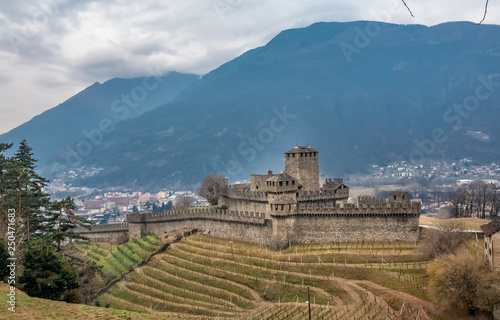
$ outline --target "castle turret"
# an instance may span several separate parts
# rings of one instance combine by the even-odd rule
[[[307,146],[296,146],[296,147],[284,153],[285,159],[285,172],[291,176],[297,179],[299,183],[302,186],[301,191],[317,191],[320,189],[318,151],[315,150]]]
[[[390,195],[389,199],[392,201],[398,202],[400,203],[404,203],[409,201],[407,192],[395,191],[394,191],[390,193]]]

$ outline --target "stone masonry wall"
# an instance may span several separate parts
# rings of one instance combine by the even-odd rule
[[[404,214],[398,215],[382,215],[378,216],[358,215],[326,215],[301,214],[291,217],[279,217],[273,221],[273,237],[277,240],[273,249],[285,248],[290,245],[302,243],[322,243],[355,242],[418,241],[419,233],[419,215]]]
[[[172,212],[150,215],[130,215],[127,217],[130,225],[130,238],[137,238],[152,233],[159,234],[183,228],[197,229],[201,232],[217,237],[257,243],[265,245],[271,245],[271,221],[265,219],[265,214],[250,212],[241,212],[218,210],[197,210],[189,213],[183,212]]]
[[[79,234],[83,236],[88,237],[91,241],[100,242],[116,242],[118,237],[129,232],[129,225],[125,223],[126,224],[117,224],[99,225],[93,226],[91,230],[83,228],[76,228],[72,231],[76,234]]]
[[[133,214],[127,216],[128,224],[101,226],[95,226],[92,231],[84,229],[75,230],[75,232],[87,236],[96,241],[115,241],[117,237],[127,231],[130,238],[137,238],[152,233],[159,234],[183,228],[192,228],[213,236],[267,245],[276,250],[300,243],[371,242],[392,241],[418,241],[419,231],[419,205],[412,203],[400,203],[389,202],[381,203],[376,206],[367,204],[361,206],[349,205],[338,205],[333,208],[327,208],[307,213],[285,214],[273,214],[269,220],[264,213],[200,209],[192,211],[173,211],[157,214]]]

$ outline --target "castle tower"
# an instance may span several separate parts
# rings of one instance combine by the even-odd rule
[[[301,191],[316,191],[320,189],[319,163],[318,158],[319,160],[318,152],[308,146],[296,146],[296,147],[284,153],[285,161],[285,172],[289,175],[297,179],[299,183],[302,187]]]

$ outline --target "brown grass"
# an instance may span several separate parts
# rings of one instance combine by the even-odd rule
[[[3,310],[0,310],[0,319],[18,319],[29,320],[52,319],[67,319],[71,320],[78,319],[108,319],[112,320],[117,319],[148,320],[165,319],[166,315],[157,315],[119,310],[108,308],[102,308],[85,305],[73,304],[69,304],[65,302],[54,301],[43,299],[30,297],[20,290],[16,290],[16,304],[15,313],[13,313],[6,308],[10,307],[7,303],[3,303]],[[10,290],[7,284],[0,282],[0,296],[5,297]],[[169,316],[169,319],[174,319]]]
[[[470,218],[455,218],[451,219],[448,219],[448,220],[464,222],[463,223],[466,229],[472,230],[481,231],[480,226],[486,224],[490,222],[491,221],[486,219]],[[441,219],[433,218],[426,216],[422,215],[421,217],[420,215],[420,225],[436,225],[440,223]]]

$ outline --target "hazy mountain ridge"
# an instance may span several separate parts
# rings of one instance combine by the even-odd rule
[[[18,127],[0,136],[0,141],[5,141],[17,143],[25,138],[33,148],[36,156],[42,160],[42,165],[47,163],[47,158],[51,157],[57,151],[66,146],[74,149],[76,142],[87,139],[84,130],[88,133],[95,129],[99,129],[101,122],[105,119],[110,119],[111,126],[125,119],[133,118],[173,99],[185,87],[199,80],[199,76],[173,72],[162,76],[151,76],[128,79],[118,78],[111,79],[101,84],[97,82],[57,106],[46,111]],[[131,103],[136,103],[136,107],[120,108],[124,96],[132,96],[132,92],[141,101],[136,101],[131,97]],[[113,105],[114,100],[119,100],[120,104]],[[142,92],[146,92],[145,97],[141,96]]]
[[[317,23],[306,28],[283,31],[264,46],[252,50],[214,70],[183,90],[170,102],[131,120],[122,121],[79,165],[96,166],[104,169],[100,174],[75,182],[83,185],[104,186],[162,187],[177,184],[196,184],[206,175],[216,172],[235,180],[248,177],[250,173],[282,170],[283,152],[298,144],[309,144],[320,152],[320,168],[323,173],[336,176],[362,170],[371,164],[382,164],[400,159],[417,159],[422,156],[448,159],[471,157],[485,162],[500,158],[500,129],[494,120],[499,118],[500,88],[500,44],[496,39],[500,26],[485,25],[479,26],[465,22],[448,23],[430,27],[415,25],[399,25],[360,21],[348,23]],[[483,85],[482,94],[488,80],[491,88],[489,98],[480,100],[475,110],[459,113],[454,106],[474,96],[478,86]],[[63,149],[51,161],[64,167],[67,154]],[[488,134],[489,140],[481,140],[469,131]]]

